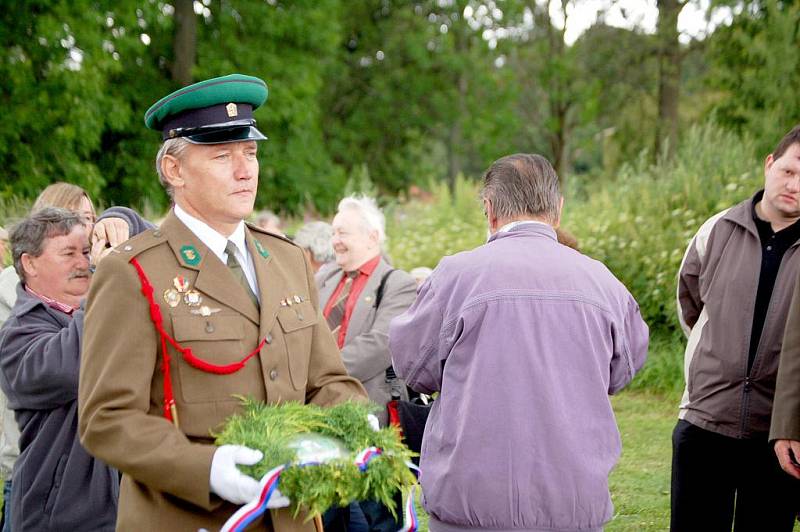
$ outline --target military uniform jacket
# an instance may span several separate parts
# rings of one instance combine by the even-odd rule
[[[382,258],[366,283],[352,312],[341,352],[345,366],[349,374],[359,380],[368,392],[370,400],[382,407],[376,414],[382,426],[387,425],[388,417],[385,406],[391,399],[391,384],[386,379],[386,370],[392,363],[388,343],[388,333],[391,320],[405,311],[412,305],[416,297],[416,283],[409,274],[401,270],[392,270],[391,266]],[[334,263],[324,266],[317,274],[316,279],[320,297],[320,306],[324,308],[343,276],[343,270]],[[393,272],[386,279],[379,307],[375,307],[375,300],[381,281],[389,271]],[[402,399],[408,399],[405,383],[398,380],[396,387]]]
[[[328,406],[352,398],[364,398],[363,386],[347,375],[334,340],[320,311],[312,272],[297,245],[248,225],[246,243],[253,258],[261,303],[259,312],[233,274],[172,212],[159,229],[142,233],[102,260],[93,279],[87,304],[79,393],[79,425],[81,441],[88,451],[123,472],[117,530],[217,530],[238,508],[210,493],[209,478],[214,447],[212,433],[240,408],[237,394],[272,403],[289,400]],[[160,308],[165,331],[200,358],[218,365],[239,361],[265,338],[267,343],[240,371],[226,375],[208,373],[190,366],[179,353],[169,346],[171,378],[179,422],[178,429],[164,417],[160,338],[150,317],[148,300],[142,295],[140,280],[130,260],[135,256],[154,288],[153,295]],[[311,522],[302,525],[303,514],[294,521],[287,509],[270,512],[275,531],[314,529]],[[175,289],[179,275],[189,283],[176,306],[168,304],[165,292]],[[188,290],[195,290],[203,301],[187,303]],[[302,302],[284,306],[281,301],[289,297]]]

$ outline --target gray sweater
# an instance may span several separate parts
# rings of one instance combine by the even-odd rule
[[[77,434],[77,400],[79,365],[84,312],[80,309],[71,316],[50,307],[18,285],[16,303],[9,318],[0,331],[0,386],[8,399],[9,407],[14,410],[21,434],[19,441],[20,455],[14,468],[11,504],[15,530],[113,530],[115,525],[119,483],[118,473],[86,452],[79,442]]]

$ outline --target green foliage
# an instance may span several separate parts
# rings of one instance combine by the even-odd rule
[[[16,196],[4,197],[0,196],[0,225],[8,230],[12,225],[27,215],[33,202]]]
[[[645,365],[635,377],[627,389],[674,395],[680,394],[684,387],[684,351],[686,343],[686,339],[682,333],[654,328],[651,332],[647,361]]]
[[[355,500],[379,500],[395,512],[393,496],[396,491],[415,483],[415,478],[406,465],[413,455],[403,443],[397,430],[393,426],[373,432],[366,417],[376,406],[362,403],[348,402],[328,408],[289,402],[278,405],[270,405],[243,398],[243,412],[228,419],[225,427],[216,437],[216,444],[238,444],[263,451],[264,459],[254,466],[243,466],[242,470],[249,475],[259,479],[276,466],[291,463],[294,459],[294,453],[287,445],[294,435],[306,433],[315,433],[339,439],[353,454],[371,446],[377,447],[384,452],[371,461],[364,473],[353,463],[354,454],[347,459],[338,459],[321,465],[288,467],[281,474],[279,490],[291,500],[295,513],[305,509],[311,517],[334,505],[344,506]]]
[[[800,94],[794,89],[800,82],[800,55],[797,51],[800,25],[800,5],[796,2],[773,0],[746,1],[747,8],[742,10],[730,26],[722,27],[713,35],[710,56],[715,67],[709,74],[710,85],[723,92],[713,110],[721,123],[752,135],[761,151],[771,151],[783,135],[800,121]]]
[[[566,203],[562,225],[577,236],[582,251],[606,264],[634,295],[651,329],[678,330],[674,298],[678,268],[689,241],[705,220],[714,214],[750,196],[763,185],[763,173],[755,157],[753,142],[721,129],[713,124],[693,126],[686,132],[674,159],[653,165],[643,156],[639,161],[623,166],[615,181],[589,192],[587,199],[574,204]]]
[[[407,270],[420,266],[435,267],[443,256],[474,248],[484,243],[487,235],[487,223],[482,212],[476,183],[459,175],[455,183],[455,191],[452,195],[444,183],[432,184],[432,199],[428,202],[413,202],[388,209],[387,223],[388,247],[395,266]]]

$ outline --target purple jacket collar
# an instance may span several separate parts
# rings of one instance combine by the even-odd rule
[[[557,240],[556,232],[551,226],[540,223],[523,223],[505,232],[496,232],[488,239],[487,243],[490,243],[498,239],[517,236],[539,236],[548,237],[553,240]]]

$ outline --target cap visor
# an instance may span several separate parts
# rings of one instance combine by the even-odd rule
[[[217,144],[252,140],[254,141],[267,140],[267,137],[260,132],[256,127],[250,126],[241,127],[226,128],[189,135],[183,137],[191,142],[197,144]]]

